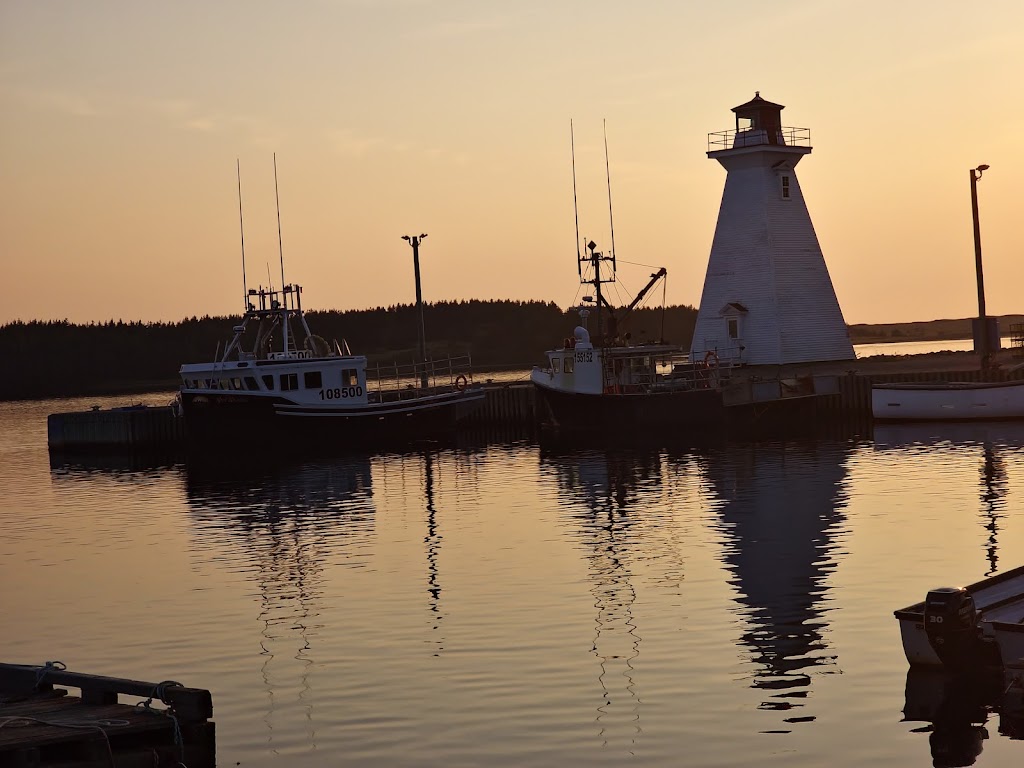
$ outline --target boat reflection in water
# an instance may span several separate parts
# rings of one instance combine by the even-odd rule
[[[953,676],[937,668],[911,667],[907,674],[903,722],[924,722],[928,725],[912,729],[916,733],[928,733],[930,750],[934,767],[949,768],[974,765],[978,760],[989,737],[989,718],[998,714],[998,733],[1013,739],[1024,739],[1024,702],[1019,670],[993,674],[968,676]]]
[[[590,651],[597,660],[600,695],[595,720],[603,747],[629,745],[625,751],[631,751],[641,733],[642,698],[635,679],[635,664],[640,654],[642,633],[637,625],[634,608],[637,597],[638,561],[656,557],[655,544],[645,532],[653,523],[645,514],[647,495],[662,494],[662,456],[652,451],[577,450],[564,447],[554,451],[541,451],[542,470],[552,470],[559,487],[560,510],[570,515],[571,527],[586,560],[596,616]]]
[[[782,444],[735,444],[727,450],[708,453],[706,473],[720,504],[718,514],[723,543],[722,560],[730,572],[748,629],[742,636],[755,666],[751,686],[766,693],[761,709],[786,713],[785,724],[813,721],[815,716],[794,711],[807,706],[813,676],[838,672],[837,659],[829,648],[826,615],[829,597],[829,576],[838,559],[833,553],[844,526],[846,463],[852,449],[848,445],[824,442]]]
[[[267,703],[263,718],[271,748],[275,723],[288,718],[290,710],[302,710],[309,747],[316,749],[317,726],[314,719],[311,677],[317,668],[314,656],[316,642],[322,634],[326,584],[324,563],[343,561],[347,569],[366,566],[375,526],[371,481],[371,459],[365,455],[292,465],[191,463],[186,474],[187,503],[197,548],[218,559],[217,566],[239,571],[257,586],[260,667]],[[295,726],[281,723],[284,738],[289,738]],[[276,699],[282,699],[280,716]]]

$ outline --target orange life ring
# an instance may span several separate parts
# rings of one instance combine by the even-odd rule
[[[468,383],[467,377],[461,374],[456,377],[455,382],[455,388],[459,391],[464,391]]]
[[[710,350],[705,354],[704,361],[704,365],[707,367],[711,367],[711,361],[714,360],[714,366],[718,368],[719,362],[719,357],[716,351]]]

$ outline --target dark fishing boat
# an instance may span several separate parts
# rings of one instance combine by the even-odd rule
[[[617,311],[606,301],[601,285],[614,279],[614,256],[604,256],[592,241],[586,245],[589,253],[579,260],[592,270],[586,278],[580,266],[581,283],[593,285],[597,296],[580,309],[581,323],[560,347],[547,351],[548,367],[533,369],[530,378],[547,410],[551,425],[568,432],[649,432],[710,427],[723,421],[725,408],[722,386],[731,373],[731,366],[721,363],[713,351],[697,360],[682,347],[662,342],[632,343],[630,333],[624,330],[626,319],[656,283],[665,277],[666,269],[659,269],[629,305]],[[597,321],[593,337],[586,325],[592,313]],[[611,263],[611,269],[602,272],[602,264]]]

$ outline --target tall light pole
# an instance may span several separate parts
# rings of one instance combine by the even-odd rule
[[[984,171],[990,169],[986,163],[970,170],[970,179],[974,242],[979,310],[979,338],[981,345],[980,353],[982,369],[987,369],[990,361],[990,344],[986,312],[979,219],[977,193],[977,182],[981,177]]]
[[[416,301],[419,318],[418,338],[420,355],[422,367],[421,372],[421,386],[424,390],[429,386],[426,363],[425,328],[422,302],[419,257],[419,247],[422,240],[426,238],[427,234],[423,233],[418,236],[402,236],[402,239],[408,242],[413,250],[416,297]]]

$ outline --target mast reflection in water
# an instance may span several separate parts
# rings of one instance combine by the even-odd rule
[[[813,675],[838,671],[836,656],[830,651],[827,639],[828,577],[837,564],[833,554],[844,523],[846,462],[850,448],[838,444],[817,442],[804,444],[734,445],[726,452],[709,452],[706,471],[714,492],[721,501],[719,526],[723,537],[723,560],[730,572],[748,629],[741,637],[755,665],[751,687],[767,692],[760,708],[788,713],[807,704]],[[788,724],[815,720],[814,715],[794,712],[782,719]]]
[[[268,468],[190,465],[187,474],[188,506],[199,546],[214,551],[240,550],[237,565],[258,588],[261,671],[267,702],[263,720],[267,730],[268,745],[274,753],[275,699],[281,689],[296,692],[290,703],[304,711],[309,749],[316,750],[316,727],[311,696],[315,643],[323,628],[324,574],[322,564],[340,552],[348,568],[365,566],[365,554],[371,550],[374,528],[370,461],[367,456],[327,462]]]
[[[648,500],[662,494],[662,462],[659,453],[640,451],[580,451],[541,454],[542,466],[554,469],[559,488],[560,508],[571,515],[571,529],[582,548],[588,567],[595,612],[591,652],[598,661],[600,696],[595,718],[602,747],[630,742],[629,753],[642,733],[641,719],[642,697],[636,682],[635,669],[643,638],[635,616],[637,561],[658,557],[665,549],[648,532],[659,525],[655,517],[643,515]],[[670,548],[670,558],[675,556],[675,549]]]

